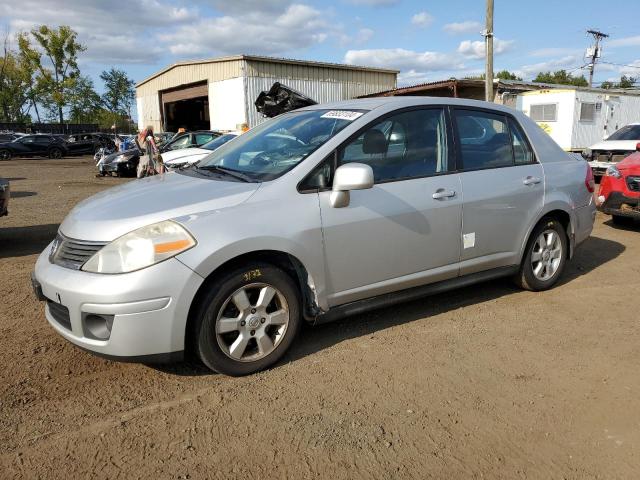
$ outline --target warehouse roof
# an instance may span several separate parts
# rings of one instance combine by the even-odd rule
[[[136,88],[163,74],[179,66],[184,66],[240,60],[244,60],[299,65],[314,67],[319,67],[343,69],[394,74],[399,74],[398,70],[335,63],[281,58],[241,54],[232,56],[219,57],[207,59],[182,61],[172,64],[137,83]]]
[[[632,95],[636,96],[640,95],[640,89],[621,89],[617,88],[607,89],[569,85],[544,83],[518,80],[512,80],[494,79],[494,88],[501,90],[524,91],[551,89],[567,89],[599,93],[623,95]],[[415,94],[420,92],[444,88],[448,88],[453,90],[459,87],[473,87],[484,88],[485,83],[484,79],[470,78],[464,79],[449,78],[451,79],[430,82],[406,86],[363,96],[363,97],[407,95]]]

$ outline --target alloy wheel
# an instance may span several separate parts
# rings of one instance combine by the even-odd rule
[[[215,326],[217,342],[222,351],[230,358],[236,361],[249,362],[261,359],[272,353],[285,336],[289,322],[290,314],[286,299],[278,289],[271,285],[264,283],[252,283],[239,288],[226,299],[218,313]]]
[[[531,256],[531,261],[533,273],[538,280],[547,281],[553,277],[557,273],[562,259],[563,249],[562,242],[557,231],[550,229],[544,231],[539,235],[534,244]]]

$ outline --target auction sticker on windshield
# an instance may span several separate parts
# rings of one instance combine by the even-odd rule
[[[352,111],[340,110],[336,110],[334,111],[329,111],[322,115],[321,114],[321,118],[333,118],[345,120],[352,121],[358,118],[363,115],[363,112]]]

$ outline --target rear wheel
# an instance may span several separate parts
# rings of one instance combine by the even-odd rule
[[[6,149],[0,149],[0,160],[11,160],[12,156],[12,154],[10,150]]]
[[[556,220],[548,219],[538,224],[531,234],[519,272],[515,279],[517,284],[522,288],[534,291],[540,291],[552,288],[560,277],[564,268],[568,251],[568,243],[565,230],[561,223]]]
[[[192,340],[198,356],[205,365],[217,372],[235,376],[246,375],[269,367],[282,357],[293,341],[300,327],[300,304],[299,295],[295,284],[288,274],[273,266],[265,264],[252,264],[231,272],[213,283],[204,297],[196,314]]]
[[[54,147],[49,150],[49,158],[54,159],[58,159],[62,158],[62,151],[60,148]]]

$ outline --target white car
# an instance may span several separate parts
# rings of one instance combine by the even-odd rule
[[[195,163],[201,160],[208,155],[214,150],[231,140],[240,134],[236,132],[231,132],[222,135],[207,143],[199,147],[179,149],[162,153],[163,161],[166,166],[171,169],[178,168],[186,165]]]
[[[631,123],[615,132],[606,139],[593,145],[585,150],[582,155],[589,163],[592,168],[594,175],[601,176],[605,174],[607,168],[614,165],[636,151],[640,142],[640,123]]]

